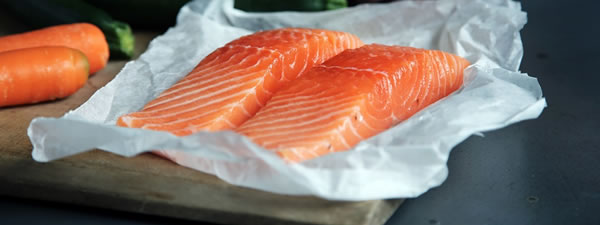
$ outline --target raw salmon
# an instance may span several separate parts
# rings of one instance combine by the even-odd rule
[[[274,151],[287,161],[296,162],[310,159],[333,152],[347,150],[363,140],[389,128],[456,90],[462,85],[464,69],[469,65],[468,61],[458,56],[440,51],[372,44],[346,51],[315,67],[286,87],[277,92],[265,106],[236,130],[264,148]]]
[[[167,131],[180,136],[187,135],[202,130],[215,131],[235,128],[252,116],[264,105],[279,88],[294,80],[310,68],[321,63],[346,49],[359,47],[364,44],[355,36],[348,33],[315,29],[285,28],[260,32],[239,38],[214,51],[206,57],[186,76],[146,105],[141,111],[128,114],[119,118],[117,124],[121,126]]]

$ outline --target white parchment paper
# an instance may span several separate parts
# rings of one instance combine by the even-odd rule
[[[234,9],[232,0],[199,1],[188,3],[179,13],[177,25],[151,42],[147,51],[138,59],[128,63],[115,79],[98,91],[83,105],[60,118],[35,118],[27,131],[34,148],[32,155],[35,160],[44,162],[97,148],[124,156],[131,156],[151,150],[169,149],[173,160],[182,165],[215,175],[232,184],[278,193],[297,195],[313,195],[328,199],[345,200],[361,200],[406,197],[415,197],[444,181],[448,173],[446,163],[451,149],[470,135],[504,127],[515,122],[538,117],[546,103],[536,79],[518,71],[523,50],[519,32],[526,22],[526,14],[522,12],[519,3],[503,0],[404,1],[386,4],[363,5],[340,10],[312,13],[285,12],[275,13],[247,13]],[[232,132],[201,132],[185,137],[178,137],[165,132],[117,127],[114,122],[120,115],[137,110],[188,73],[204,57],[215,49],[236,38],[260,30],[291,26],[329,29],[350,32],[358,36],[366,43],[378,43],[444,50],[464,57],[474,63],[466,72],[464,88],[423,110],[404,122],[359,144],[349,151],[329,155],[297,164],[288,164],[271,152],[257,146],[247,139]]]

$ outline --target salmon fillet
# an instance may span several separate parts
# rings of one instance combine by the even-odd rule
[[[279,88],[294,80],[310,68],[321,63],[346,49],[359,47],[364,44],[355,36],[348,33],[314,29],[285,28],[275,30],[263,31],[239,38],[214,51],[206,57],[186,76],[156,98],[145,105],[141,111],[121,116],[117,122],[119,126],[167,131],[180,136],[187,135],[203,130],[211,131],[231,129],[235,128],[252,116],[264,105]]]
[[[287,161],[296,162],[310,159],[330,153],[349,149],[361,141],[387,129],[411,116],[420,110],[455,91],[462,85],[464,69],[469,65],[468,61],[462,58],[445,52],[404,47],[372,44],[351,50],[347,50],[311,70],[288,86],[277,92],[267,104],[253,117],[235,130],[248,137],[254,142],[276,153]]]

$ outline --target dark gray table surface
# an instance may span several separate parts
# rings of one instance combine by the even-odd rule
[[[600,63],[600,1],[574,1],[568,2],[532,0],[523,2],[523,8],[528,14],[528,23],[522,32],[525,52],[521,70],[539,79],[549,106],[537,120],[526,121],[495,131],[485,133],[485,137],[471,137],[453,149],[449,161],[449,176],[441,186],[433,189],[418,198],[407,200],[397,211],[389,221],[390,225],[408,224],[412,225],[459,224],[585,224],[600,225],[600,136],[596,134],[600,129],[600,100],[598,93],[600,80],[598,67]],[[0,201],[0,224],[199,224],[187,221],[55,203],[2,197]]]

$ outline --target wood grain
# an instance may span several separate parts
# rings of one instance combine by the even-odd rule
[[[228,224],[322,224],[375,225],[383,224],[399,206],[403,200],[381,200],[358,202],[345,202],[329,201],[313,197],[305,197],[278,195],[227,184],[214,176],[182,167],[154,155],[145,154],[130,158],[126,158],[97,150],[77,155],[48,163],[39,163],[32,160],[31,155],[32,147],[26,134],[27,127],[32,119],[39,116],[58,117],[86,101],[94,92],[112,79],[124,65],[126,61],[111,61],[106,68],[91,77],[85,86],[75,94],[63,100],[33,105],[4,108],[0,108],[0,184],[0,194],[64,202],[140,213]],[[138,43],[137,49],[138,55],[157,33],[137,33],[136,36]]]

